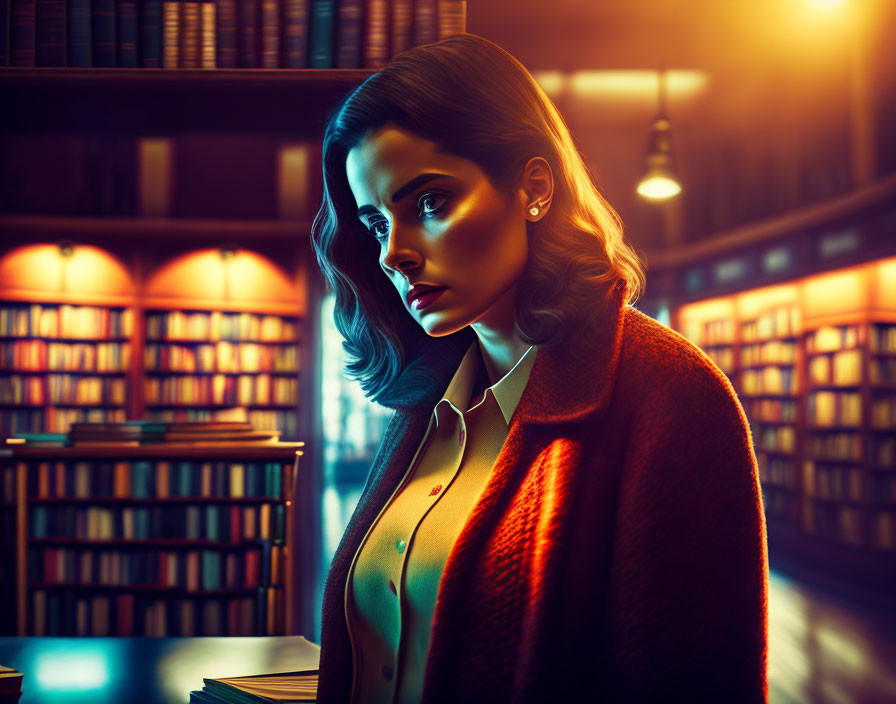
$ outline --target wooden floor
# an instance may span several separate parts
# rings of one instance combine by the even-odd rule
[[[896,614],[891,607],[849,596],[788,572],[779,571],[772,561],[770,575],[769,608],[769,676],[771,704],[896,704]]]

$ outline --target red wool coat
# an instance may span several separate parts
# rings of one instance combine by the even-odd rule
[[[625,287],[621,282],[612,290],[608,312],[597,326],[576,332],[575,348],[592,350],[584,361],[570,349],[540,350],[489,480],[448,557],[438,591],[423,693],[424,702],[750,702],[767,702],[767,543],[758,472],[748,424],[729,381],[704,353],[680,335],[624,303]],[[347,571],[362,538],[403,475],[423,435],[429,416],[475,334],[468,328],[447,338],[436,338],[396,382],[395,413],[372,466],[367,484],[332,562],[323,599],[319,702],[340,704],[349,700],[352,675],[351,647],[343,610]]]

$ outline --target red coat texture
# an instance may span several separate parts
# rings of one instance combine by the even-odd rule
[[[423,690],[424,703],[676,702],[767,703],[768,565],[764,509],[749,426],[731,383],[706,354],[682,336],[625,303],[626,286],[621,280],[610,292],[606,312],[593,327],[577,330],[571,345],[540,349],[490,478],[448,556],[438,590]],[[352,677],[351,646],[343,609],[347,571],[366,531],[400,481],[424,433],[429,416],[475,334],[469,329],[437,339],[399,376],[390,405],[396,410],[377,453],[364,491],[331,564],[323,600],[319,703],[342,703],[349,701]]]

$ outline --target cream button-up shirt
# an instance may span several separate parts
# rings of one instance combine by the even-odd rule
[[[424,668],[430,640],[433,613],[442,570],[453,545],[484,486],[509,431],[509,423],[526,386],[538,349],[533,345],[503,378],[472,399],[472,391],[488,381],[477,340],[466,352],[442,399],[436,404],[429,425],[403,480],[369,529],[354,558],[346,580],[345,609],[353,653],[352,703],[359,704],[417,703],[422,695]]]

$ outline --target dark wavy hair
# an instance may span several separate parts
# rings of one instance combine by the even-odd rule
[[[346,156],[369,132],[390,123],[437,144],[444,151],[476,163],[501,193],[511,194],[529,158],[542,155],[550,164],[555,181],[550,209],[537,224],[529,223],[529,255],[516,298],[516,332],[524,342],[548,348],[562,343],[573,330],[598,318],[614,285],[621,280],[627,283],[627,304],[638,299],[644,287],[644,268],[635,251],[624,241],[622,221],[597,188],[560,113],[523,65],[500,46],[474,34],[463,33],[405,51],[347,95],[329,112],[322,146],[323,202],[312,223],[311,240],[325,283],[335,294],[334,323],[344,338],[343,347],[353,359],[346,364],[346,375],[359,381],[367,398],[380,402],[400,372],[427,347],[429,336],[400,303],[393,284],[378,265],[380,244],[366,232],[356,213],[356,204],[346,176]]]

